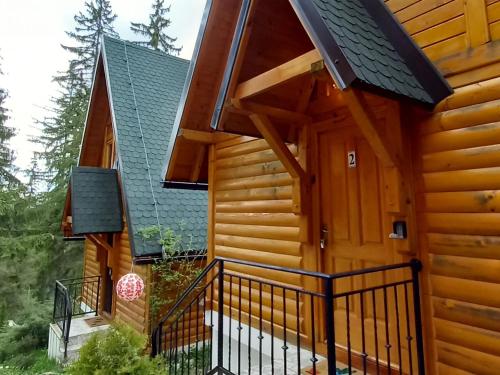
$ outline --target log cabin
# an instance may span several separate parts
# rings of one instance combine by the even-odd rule
[[[70,304],[73,308],[72,315],[85,314],[84,319],[91,311],[108,323],[114,320],[126,323],[142,334],[150,333],[150,288],[153,275],[151,264],[163,258],[162,249],[158,240],[161,232],[170,229],[177,236],[181,236],[182,254],[204,254],[206,249],[207,201],[205,191],[163,189],[161,180],[162,156],[167,150],[169,134],[172,128],[189,64],[186,60],[106,36],[102,40],[91,92],[91,97],[78,164],[72,171],[62,222],[62,229],[68,239],[84,239],[84,254],[83,279],[60,282],[60,293],[65,286],[69,291]],[[116,284],[119,279],[132,271],[144,279],[145,291],[136,301],[127,301],[117,297]],[[71,318],[66,324],[63,319],[55,319],[56,323],[73,327],[86,325]],[[89,330],[81,329],[79,333],[67,332],[75,340]],[[159,231],[152,238],[141,233]],[[56,306],[64,295],[56,292]],[[67,317],[62,310],[59,315]]]
[[[347,373],[450,374],[498,374],[500,365],[500,219],[497,191],[500,185],[500,0],[221,0],[208,3],[171,137],[164,174],[167,183],[199,182],[208,188],[208,267],[197,281],[204,291],[195,295],[186,292],[182,299],[203,307],[204,325],[191,334],[196,349],[208,342],[212,350],[210,361],[199,364],[205,373],[335,373],[341,368]],[[192,310],[179,303],[177,314],[169,312],[154,331],[155,353],[165,355],[169,367],[176,367],[186,348],[177,342],[177,333]],[[209,166],[192,179],[204,159]]]

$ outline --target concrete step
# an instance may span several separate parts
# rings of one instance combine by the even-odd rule
[[[80,348],[85,344],[92,335],[98,332],[106,330],[109,326],[108,324],[90,326],[85,320],[89,317],[82,317],[73,320],[71,324],[70,335],[67,345],[67,358],[64,362],[64,356],[65,346],[60,328],[55,324],[50,324],[49,346],[48,351],[49,357],[54,358],[58,361],[61,362],[69,363],[77,359]]]

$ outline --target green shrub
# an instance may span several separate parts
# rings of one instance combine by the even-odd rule
[[[22,314],[18,316],[16,322],[18,325],[11,327],[5,325],[0,328],[0,363],[10,363],[22,369],[31,367],[37,361],[37,351],[40,349],[46,349],[48,339],[50,316],[50,304],[47,303],[43,304],[27,297],[24,298],[28,300]]]
[[[80,350],[80,356],[78,360],[68,367],[66,371],[68,374],[81,375],[117,375],[121,374],[136,375],[146,375],[165,374],[165,370],[160,361],[151,359],[145,351],[146,345],[146,338],[138,334],[131,328],[122,324],[115,324],[107,331],[94,334],[84,345]]]

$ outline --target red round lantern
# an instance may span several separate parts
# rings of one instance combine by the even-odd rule
[[[144,290],[144,282],[140,276],[134,273],[130,273],[121,277],[117,283],[116,290],[118,297],[124,300],[128,301],[132,301],[136,300],[141,297]]]

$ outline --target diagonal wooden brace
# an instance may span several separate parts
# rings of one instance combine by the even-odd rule
[[[307,174],[284,142],[271,122],[266,115],[252,113],[249,116],[255,126],[265,139],[281,161],[292,178],[293,182],[293,213],[304,213],[307,208]]]

